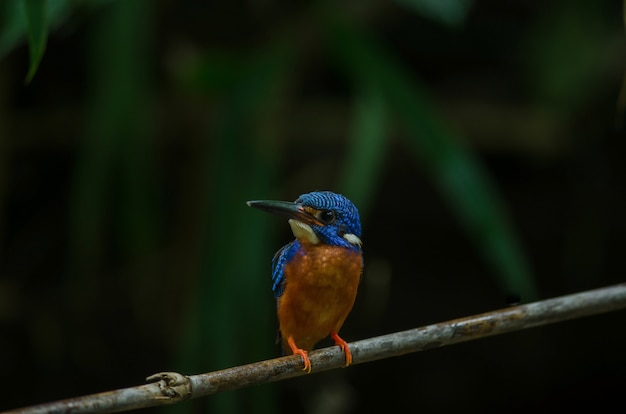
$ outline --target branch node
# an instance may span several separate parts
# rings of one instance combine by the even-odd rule
[[[150,382],[156,382],[161,392],[162,396],[156,398],[160,400],[164,400],[168,403],[176,403],[187,399],[192,396],[192,388],[191,381],[188,377],[176,372],[162,372],[149,376],[146,380]]]

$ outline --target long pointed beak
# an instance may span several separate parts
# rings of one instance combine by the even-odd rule
[[[247,202],[247,205],[267,212],[299,221],[306,224],[320,225],[324,224],[312,214],[306,211],[302,205],[294,202],[267,200],[255,200]]]

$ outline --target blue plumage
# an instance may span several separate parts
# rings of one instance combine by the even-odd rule
[[[296,240],[294,240],[277,251],[272,260],[272,290],[276,299],[280,297],[284,290],[284,265],[289,262],[294,255],[300,248],[300,243]]]
[[[354,239],[346,238],[346,234],[351,234],[359,238],[361,234],[361,226],[358,210],[351,201],[342,195],[327,191],[319,191],[300,195],[294,204],[319,211],[319,219],[322,224],[309,224],[312,230],[322,243],[330,245],[344,247],[354,250],[360,250],[360,243],[355,243]],[[272,259],[272,289],[275,298],[279,298],[284,290],[284,267],[301,248],[300,242],[296,239],[278,250]]]
[[[331,213],[335,216],[334,220],[328,224],[318,225],[313,224],[311,227],[315,233],[321,240],[324,244],[334,245],[358,249],[361,245],[354,245],[343,237],[347,234],[352,234],[361,238],[361,229],[360,218],[358,210],[354,204],[343,195],[327,191],[321,191],[301,195],[295,202],[303,206]]]

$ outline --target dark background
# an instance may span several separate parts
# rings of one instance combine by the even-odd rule
[[[626,269],[626,182],[624,120],[625,97],[619,98],[626,61],[622,1],[442,1],[429,8],[426,1],[295,2],[279,1],[60,1],[48,7],[49,35],[43,60],[31,83],[25,84],[30,57],[21,1],[10,0],[0,7],[0,376],[1,410],[144,383],[145,376],[161,371],[201,373],[278,356],[274,304],[270,288],[270,258],[291,236],[287,222],[245,207],[246,199],[294,199],[302,193],[324,188],[343,193],[356,203],[362,214],[366,270],[354,309],[341,332],[350,341],[501,308],[518,299],[526,302],[623,282]],[[347,413],[401,410],[412,412],[613,412],[622,405],[626,373],[626,313],[621,311],[215,396],[154,411]]]

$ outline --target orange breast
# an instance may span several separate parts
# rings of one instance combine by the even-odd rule
[[[362,270],[362,259],[360,253],[340,247],[302,243],[302,248],[285,267],[285,289],[278,301],[278,319],[285,352],[290,352],[290,348],[285,343],[289,336],[293,337],[297,346],[310,351],[316,343],[333,332],[338,332],[354,304]]]

